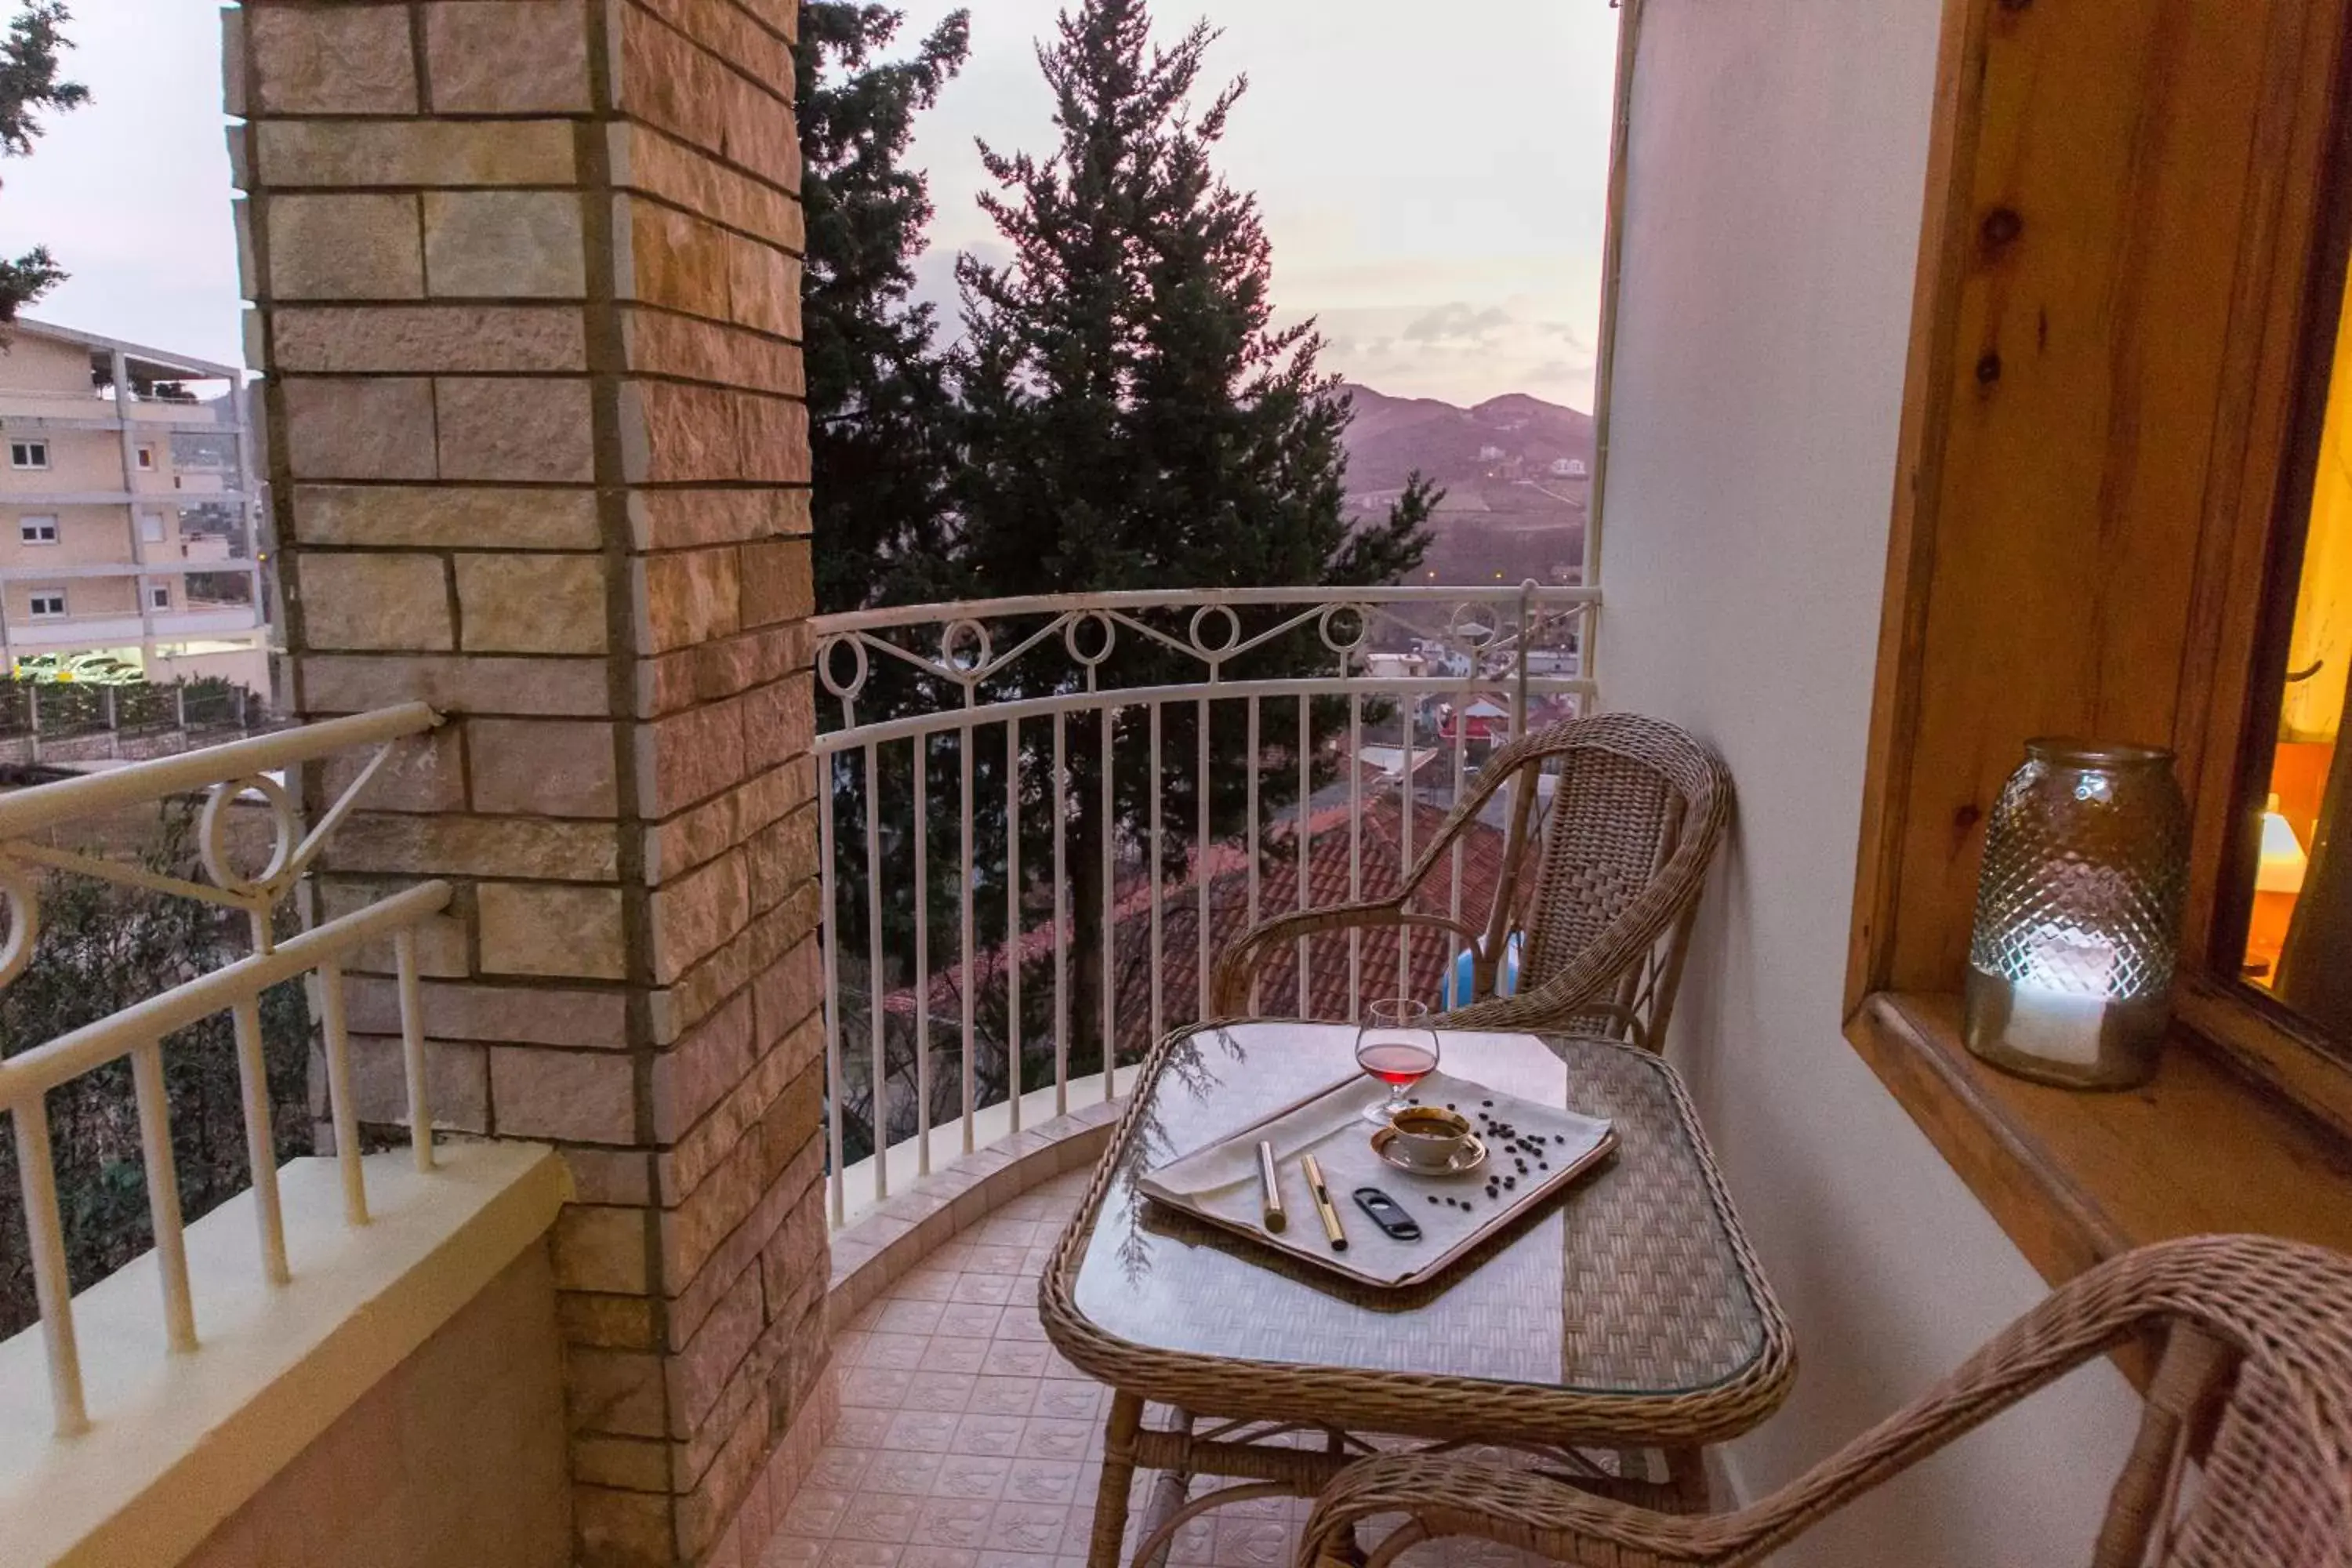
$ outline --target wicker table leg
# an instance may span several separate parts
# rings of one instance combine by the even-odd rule
[[[1696,1515],[1711,1511],[1711,1498],[1703,1449],[1694,1447],[1666,1447],[1663,1452],[1669,1482],[1675,1500],[1675,1511]]]
[[[1148,1543],[1163,1521],[1185,1508],[1193,1477],[1189,1467],[1161,1468],[1151,1488],[1150,1500],[1138,1528],[1139,1545]],[[1148,1554],[1139,1553],[1130,1568],[1163,1568],[1172,1541]],[[1191,1414],[1178,1406],[1171,1411],[1175,1431],[1189,1439],[1193,1423]]]
[[[1135,1467],[1136,1435],[1140,1423],[1144,1402],[1139,1395],[1117,1390],[1107,1422],[1103,1465],[1089,1547],[1088,1568],[1118,1568],[1128,1510],[1129,1496]]]

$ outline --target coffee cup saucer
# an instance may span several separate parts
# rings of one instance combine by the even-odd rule
[[[1391,1150],[1398,1135],[1393,1126],[1383,1126],[1370,1135],[1370,1148],[1383,1162],[1402,1172],[1423,1176],[1448,1176],[1465,1174],[1478,1169],[1487,1159],[1487,1146],[1475,1132],[1465,1133],[1463,1146],[1444,1167],[1427,1167],[1411,1163]]]

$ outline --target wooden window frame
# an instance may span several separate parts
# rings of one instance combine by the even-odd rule
[[[2207,973],[2247,754],[2250,681],[2316,266],[2310,189],[2352,125],[2336,120],[2352,0],[2117,0],[2103,7],[2037,6],[2029,0],[1946,0],[1866,772],[1845,1000],[1847,1037],[2044,1274],[2056,1280],[2126,1247],[2192,1229],[2273,1229],[2352,1248],[2352,1063],[2325,1051],[2283,1011]],[[2000,1075],[1959,1047],[1958,1005],[1986,811],[2030,734],[2072,731],[2169,743],[2192,811],[2191,884],[2175,1042],[2154,1086],[2120,1096],[2051,1089]]]

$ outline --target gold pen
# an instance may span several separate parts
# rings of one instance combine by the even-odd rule
[[[1286,1226],[1286,1215],[1279,1186],[1276,1157],[1270,1141],[1260,1140],[1256,1144],[1262,1189],[1262,1215],[1265,1227],[1270,1232],[1282,1232]]]
[[[1310,1153],[1302,1157],[1302,1163],[1319,1217],[1333,1251],[1347,1250],[1348,1242],[1338,1214],[1330,1200],[1321,1169],[1314,1155]]]

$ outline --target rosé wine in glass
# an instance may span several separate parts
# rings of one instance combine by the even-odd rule
[[[1367,1120],[1385,1124],[1408,1105],[1406,1091],[1439,1065],[1439,1047],[1429,1007],[1414,1000],[1396,998],[1375,1001],[1367,1006],[1360,1028],[1355,1058],[1364,1072],[1389,1087],[1386,1099],[1368,1105],[1362,1113]]]

